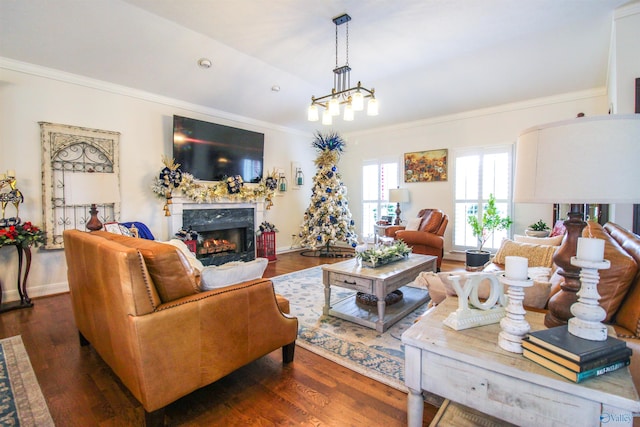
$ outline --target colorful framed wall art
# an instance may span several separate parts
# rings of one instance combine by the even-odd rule
[[[415,182],[428,182],[447,181],[448,177],[448,149],[439,149],[426,151],[407,153],[404,154],[404,180],[406,183]]]

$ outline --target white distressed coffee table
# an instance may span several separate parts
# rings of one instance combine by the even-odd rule
[[[383,332],[389,327],[429,299],[428,290],[405,286],[410,283],[423,271],[436,271],[436,257],[427,255],[411,254],[408,259],[373,268],[362,266],[356,258],[345,261],[323,266],[323,282],[325,289],[325,304],[323,310],[324,314],[337,317]],[[332,306],[330,302],[331,292],[331,286],[337,286],[377,296],[377,307],[369,307],[357,303],[354,294],[337,302]],[[386,295],[398,289],[404,294],[402,300],[387,307],[385,303]]]
[[[498,345],[499,324],[495,324],[458,331],[443,326],[443,321],[457,306],[457,298],[449,298],[425,315],[402,335],[402,341],[405,346],[405,383],[409,389],[408,402],[408,426],[423,426],[423,402],[422,390],[436,394],[489,415],[520,426],[632,426],[632,414],[640,412],[640,401],[627,367],[580,383],[574,383],[518,354],[502,350]],[[527,312],[526,318],[533,331],[544,329],[544,313]]]

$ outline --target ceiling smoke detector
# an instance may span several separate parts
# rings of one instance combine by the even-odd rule
[[[202,68],[207,69],[211,67],[212,65],[212,61],[206,58],[202,58],[198,60],[198,65]]]

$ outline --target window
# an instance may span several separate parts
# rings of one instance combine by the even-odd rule
[[[494,147],[469,149],[457,151],[454,156],[455,180],[455,189],[454,236],[453,249],[458,250],[472,249],[477,247],[477,238],[473,236],[472,230],[467,221],[468,215],[475,215],[482,216],[482,210],[492,193],[496,199],[496,205],[501,214],[511,216],[512,145]],[[484,248],[489,250],[498,248],[503,238],[508,237],[508,230],[497,231],[492,238],[485,244]]]
[[[395,216],[396,205],[388,201],[389,197],[388,189],[398,188],[399,180],[399,162],[395,161],[383,162],[375,160],[363,163],[363,183],[362,187],[363,191],[363,217],[361,235],[364,240],[372,240],[375,233],[374,226],[376,222],[386,217],[392,222]]]

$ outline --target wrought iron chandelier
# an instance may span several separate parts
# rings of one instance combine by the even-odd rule
[[[372,116],[378,115],[378,103],[375,97],[374,89],[368,89],[362,86],[360,80],[355,87],[351,87],[349,59],[349,22],[351,18],[348,14],[344,14],[332,19],[335,25],[336,65],[333,71],[334,75],[334,85],[330,94],[319,97],[312,96],[311,100],[311,104],[308,109],[308,121],[319,121],[319,106],[324,108],[322,116],[322,125],[331,125],[333,120],[333,116],[340,116],[340,105],[344,104],[343,120],[348,121],[353,121],[355,111],[362,111],[364,108],[364,98],[368,98],[367,107],[367,115]],[[346,22],[346,58],[345,65],[338,67],[338,27]]]

